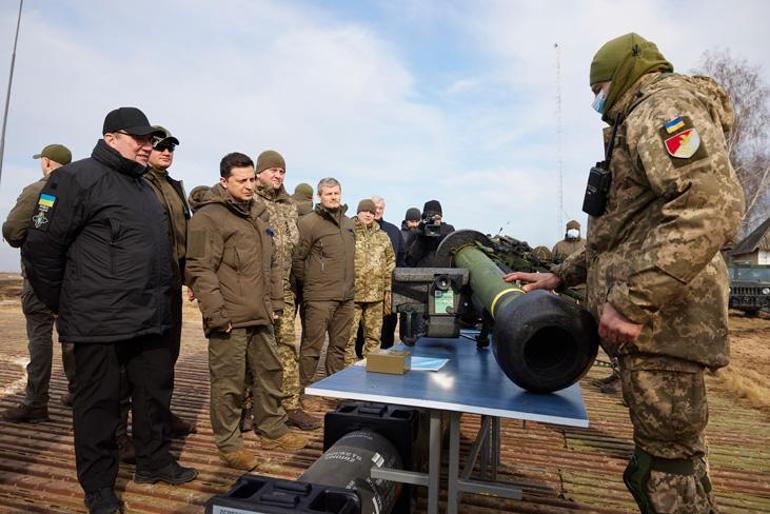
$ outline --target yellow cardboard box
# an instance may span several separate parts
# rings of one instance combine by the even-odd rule
[[[406,351],[392,351],[378,350],[367,355],[366,361],[367,372],[372,372],[394,374],[403,374],[411,368],[411,354]]]

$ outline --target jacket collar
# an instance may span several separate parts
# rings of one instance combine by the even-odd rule
[[[133,178],[138,178],[145,174],[147,170],[146,166],[142,165],[135,161],[124,158],[119,152],[112,148],[101,138],[97,143],[92,153],[92,158],[112,169]]]
[[[265,200],[282,203],[291,203],[291,198],[286,191],[283,185],[277,190],[273,189],[274,188],[268,186],[264,186],[260,184],[256,189],[256,194],[265,199]]]

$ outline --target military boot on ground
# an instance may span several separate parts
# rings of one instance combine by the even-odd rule
[[[185,436],[197,432],[196,426],[191,423],[186,421],[174,413],[172,411],[171,416],[171,435],[175,437]]]
[[[186,483],[195,479],[199,473],[195,468],[181,466],[174,459],[168,464],[160,468],[152,469],[136,470],[134,476],[135,483],[144,483],[153,484],[160,481],[168,484],[175,485]]]
[[[87,493],[85,497],[85,504],[90,514],[119,514],[121,511],[121,505],[112,488],[110,487],[106,487],[90,493]]]
[[[306,447],[309,441],[307,437],[289,432],[277,438],[273,439],[263,436],[261,437],[260,444],[263,449],[271,450],[278,449],[290,451],[296,451]]]
[[[123,434],[116,437],[116,443],[118,448],[119,460],[124,463],[129,464],[136,464],[136,454],[132,439],[127,434]]]
[[[47,406],[33,408],[22,404],[15,407],[12,407],[6,410],[2,414],[2,420],[15,423],[37,423],[51,420],[48,416]]]
[[[321,427],[321,422],[301,409],[292,409],[286,411],[288,419],[288,424],[296,427],[301,430],[310,431],[317,429]]]
[[[302,406],[302,410],[307,411],[315,412],[320,411],[324,409],[323,405],[319,397],[314,397],[307,395],[302,394],[300,398],[300,402]]]
[[[251,471],[257,466],[258,462],[256,457],[250,452],[243,448],[230,452],[219,452],[219,457],[231,468],[244,471]]]

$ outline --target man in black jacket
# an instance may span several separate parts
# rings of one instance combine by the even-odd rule
[[[169,411],[173,374],[172,357],[164,336],[170,329],[172,269],[167,215],[144,176],[155,131],[139,108],[123,107],[110,112],[105,119],[102,135],[90,157],[60,168],[41,192],[22,253],[29,280],[40,300],[58,316],[57,325],[60,341],[74,343],[77,378],[73,409],[76,462],[79,481],[86,494],[85,501],[90,513],[119,513],[120,505],[113,491],[118,465],[114,434],[119,423],[120,369],[123,365],[134,392],[133,436],[137,463],[134,480],[141,483],[165,482],[177,485],[194,479],[198,471],[180,466],[169,452]]]
[[[443,222],[441,205],[438,200],[430,200],[425,202],[420,223],[417,230],[410,240],[407,251],[406,260],[406,265],[412,267],[434,267],[439,263],[435,263],[435,253],[440,242],[448,235],[456,229],[450,224]]]

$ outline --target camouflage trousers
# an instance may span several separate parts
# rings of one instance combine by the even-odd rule
[[[284,298],[285,304],[282,317],[275,322],[275,334],[278,352],[283,369],[282,391],[284,395],[282,403],[285,410],[293,410],[301,408],[299,401],[300,390],[299,371],[299,355],[295,331],[295,318],[296,314],[293,294],[290,290],[285,292]]]
[[[378,350],[380,347],[380,341],[383,319],[383,301],[376,302],[354,302],[354,315],[350,338],[345,350],[345,367],[353,364],[357,359],[355,348],[357,331],[360,323],[363,327],[363,334],[364,342],[362,354],[364,358],[371,352]]]
[[[624,475],[624,480],[643,513],[702,513],[717,512],[708,475],[707,448],[704,432],[708,419],[708,410],[703,367],[695,363],[660,356],[627,355],[619,358],[620,374],[624,398],[629,408],[636,448]]]

